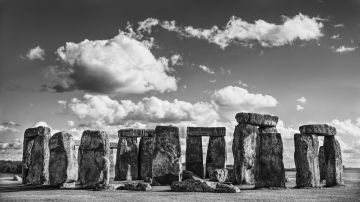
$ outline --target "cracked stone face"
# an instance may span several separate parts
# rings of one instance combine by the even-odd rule
[[[328,125],[326,124],[311,124],[307,125],[304,125],[299,127],[300,133],[305,134],[313,134],[321,136],[331,136],[336,135],[336,128]]]

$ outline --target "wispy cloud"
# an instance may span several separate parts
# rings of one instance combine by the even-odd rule
[[[342,24],[335,24],[334,27],[337,28],[343,28],[344,26],[344,24],[340,23]]]
[[[205,72],[211,74],[215,74],[215,71],[214,71],[208,67],[204,65],[199,65],[199,68]]]
[[[300,105],[296,105],[296,109],[297,111],[301,111],[305,108],[304,107]]]
[[[38,59],[40,60],[44,60],[45,53],[44,49],[43,49],[39,46],[36,47],[31,49],[27,52],[26,57],[26,58],[30,60],[34,60]]]
[[[338,53],[343,53],[355,51],[357,48],[358,47],[348,47],[342,45],[342,46],[339,47],[334,51]]]

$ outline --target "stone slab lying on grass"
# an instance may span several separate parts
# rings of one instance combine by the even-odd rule
[[[331,136],[336,135],[336,128],[328,125],[326,124],[311,124],[307,125],[304,125],[299,127],[300,133],[307,134],[313,134],[321,136]]]
[[[177,182],[173,182],[171,185],[171,189],[172,191],[181,192],[204,192],[223,193],[239,193],[240,189],[230,184],[224,184],[217,182],[211,182],[203,180],[199,180],[189,179],[188,180]]]

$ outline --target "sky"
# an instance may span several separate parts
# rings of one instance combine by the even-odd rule
[[[52,128],[52,133],[63,130],[71,133],[78,140],[84,129],[107,130],[112,141],[117,141],[117,130],[125,128],[153,128],[157,125],[174,125],[179,127],[183,154],[185,150],[186,126],[227,127],[227,163],[232,164],[232,134],[236,125],[235,114],[239,112],[267,113],[279,116],[278,130],[282,135],[284,147],[284,162],[286,167],[294,167],[294,143],[293,136],[303,124],[326,123],[337,128],[337,138],[341,145],[344,165],[348,167],[360,167],[360,54],[359,48],[360,36],[360,0],[331,1],[315,0],[289,1],[285,0],[269,1],[265,0],[247,1],[167,1],[163,0],[151,1],[100,1],[96,0],[80,1],[0,0],[0,158],[21,160],[23,135],[26,128],[42,125],[47,125]],[[321,146],[324,138],[319,138]],[[207,138],[203,143],[206,149]]]

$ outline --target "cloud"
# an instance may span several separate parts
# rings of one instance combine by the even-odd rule
[[[179,27],[175,25],[175,21],[166,21],[159,23],[162,28],[172,32],[176,32],[181,36],[201,39],[217,45],[224,49],[231,44],[240,44],[244,46],[251,46],[255,44],[255,42],[261,46],[266,47],[277,47],[291,44],[296,40],[307,41],[317,39],[323,36],[322,30],[323,26],[320,18],[307,16],[300,13],[291,18],[286,16],[282,16],[283,24],[278,24],[270,23],[260,19],[252,23],[247,22],[236,16],[231,17],[224,29],[220,29],[215,25],[208,29],[199,28],[195,28],[192,26]]]
[[[343,121],[336,119],[335,119],[330,122],[330,124],[337,128],[337,133],[344,135],[349,135],[360,138],[360,124],[359,119],[355,122],[354,120],[354,122],[350,119],[343,120]]]
[[[240,80],[236,83],[239,85],[245,87],[249,87],[249,85],[248,84],[243,82]]]
[[[339,47],[334,51],[338,53],[343,53],[355,51],[357,48],[358,47],[351,47],[341,46]]]
[[[334,27],[337,28],[341,28],[339,27],[343,28],[344,26],[344,24],[335,24]]]
[[[50,134],[51,136],[55,134],[56,133],[60,132],[61,131],[57,129],[53,129],[47,122],[43,121],[39,121],[35,123],[32,125],[32,128],[40,127],[38,126],[46,127],[50,128]]]
[[[304,107],[300,105],[296,105],[296,109],[297,111],[301,111],[305,108]]]
[[[205,72],[209,74],[215,74],[215,72],[211,69],[208,67],[203,65],[199,65],[199,68]]]
[[[260,108],[269,107],[275,107],[278,103],[276,99],[270,95],[256,94],[251,93],[246,89],[240,87],[234,86],[228,86],[221,89],[215,91],[212,96],[213,101],[216,106],[226,108],[235,108],[244,111],[252,111]]]
[[[183,65],[182,58],[183,57],[179,54],[173,54],[170,59],[171,60],[171,64],[174,65]]]
[[[13,142],[8,143],[6,142],[0,142],[0,150],[16,149],[22,149],[23,144],[21,140],[19,139],[14,139]]]
[[[68,123],[67,124],[71,127],[75,126],[75,125],[74,121],[70,120],[66,122]]]
[[[305,102],[306,104],[307,100],[305,97],[300,97],[302,98],[298,98],[297,101],[304,104]]]
[[[38,45],[37,47],[30,49],[26,55],[26,59],[27,58],[30,60],[34,60],[38,59],[40,60],[44,60],[45,53],[44,49],[43,49],[39,46]]]
[[[19,132],[19,129],[17,127],[21,126],[21,125],[13,121],[8,121],[10,122],[1,122],[0,125],[0,134],[6,133],[10,132],[13,133]]]
[[[147,18],[146,20],[138,22],[139,25],[137,29],[138,32],[146,32],[150,34],[152,29],[152,27],[153,27],[159,24],[159,21],[157,19],[151,18]]]
[[[334,34],[336,35],[331,36],[331,39],[340,39],[340,35],[338,34]]]
[[[156,97],[147,97],[136,103],[129,100],[123,100],[119,101],[112,99],[108,96],[104,95],[96,95],[86,94],[82,99],[74,98],[69,102],[68,106],[71,112],[81,120],[87,121],[89,123],[96,123],[108,125],[115,125],[124,124],[130,121],[135,122],[133,121],[148,123],[150,122],[155,123],[177,123],[185,121],[192,122],[210,122],[217,119],[217,113],[214,106],[209,103],[203,102],[197,102],[193,104],[188,102],[176,100],[176,98],[172,103],[166,100],[162,100]]]
[[[81,90],[89,92],[121,94],[141,94],[151,91],[164,92],[177,90],[177,86],[175,77],[168,75],[169,68],[163,64],[162,60],[156,59],[147,46],[135,39],[130,37],[125,32],[121,32],[112,39],[102,40],[85,40],[79,43],[67,42],[66,45],[57,49],[57,55],[62,63],[61,65],[47,67],[46,77],[51,81],[50,87],[58,92]]]

